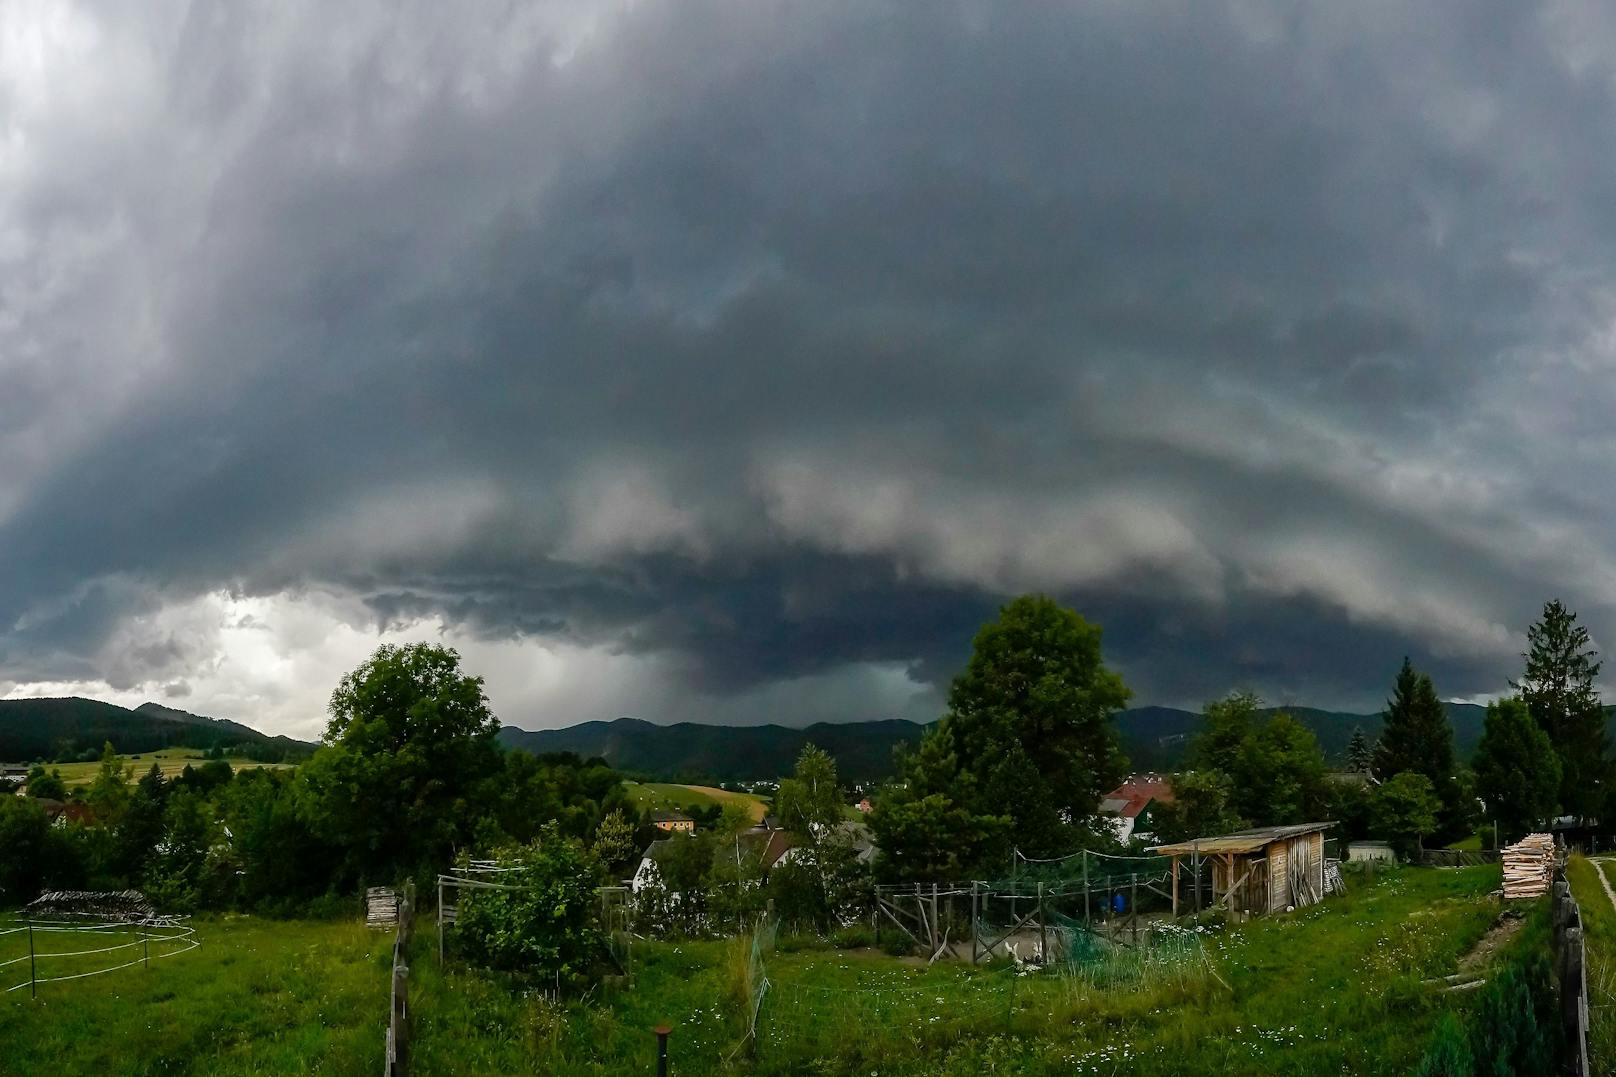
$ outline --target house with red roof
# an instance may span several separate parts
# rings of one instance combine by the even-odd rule
[[[1156,806],[1172,803],[1174,798],[1170,779],[1164,775],[1147,773],[1132,775],[1118,787],[1102,798],[1096,812],[1111,821],[1119,841],[1124,843],[1135,837],[1150,837],[1154,828],[1152,812]]]

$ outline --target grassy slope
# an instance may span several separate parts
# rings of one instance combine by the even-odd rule
[[[1595,872],[1602,868],[1616,886],[1616,863],[1603,862],[1598,866],[1579,855],[1573,855],[1567,863],[1567,876],[1581,911],[1585,931],[1587,964],[1586,975],[1590,998],[1590,1052],[1595,1073],[1616,1074],[1616,913]]]
[[[731,993],[726,942],[638,945],[634,988],[558,1012],[491,976],[452,969],[446,977],[427,959],[412,972],[417,1073],[651,1073],[654,1024],[674,1023],[673,1056],[679,1071],[844,1074],[1020,1073],[1403,1074],[1417,1063],[1439,1008],[1452,1003],[1419,984],[1422,979],[1451,972],[1496,916],[1496,866],[1448,871],[1405,869],[1297,915],[1256,922],[1218,937],[1208,952],[1226,987],[1202,972],[1136,989],[1091,990],[1057,976],[1017,978],[1007,970],[940,965],[926,970],[873,952],[811,951],[771,956],[757,1057],[727,1062],[741,1027]]]
[[[206,760],[203,750],[187,748],[169,748],[135,755],[119,757],[126,769],[133,767],[133,778],[137,779],[149,770],[153,762],[157,762],[165,776],[174,777],[183,771],[186,766],[200,767]],[[100,763],[94,762],[47,764],[45,769],[58,771],[69,788],[89,784],[99,771]],[[267,763],[231,758],[229,762],[236,771],[258,767],[278,769],[296,766],[288,763]]]
[[[638,808],[681,810],[709,807],[714,804],[734,802],[745,804],[755,820],[761,819],[768,809],[766,803],[762,798],[746,793],[726,791],[715,787],[682,785],[665,783],[640,783],[628,782],[628,792]]]
[[[241,918],[197,920],[200,948],[164,961],[77,981],[42,985],[38,1002],[29,1001],[27,989],[0,995],[0,1071],[11,1073],[95,1074],[99,1077],[154,1074],[239,1074],[368,1073],[380,1071],[386,1013],[391,935],[367,930],[360,922],[280,922]],[[0,937],[0,961],[19,953],[18,936]],[[89,958],[54,961],[58,971],[80,971]],[[15,965],[0,970],[0,988],[17,982]]]

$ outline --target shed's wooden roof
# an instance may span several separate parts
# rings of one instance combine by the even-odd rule
[[[1322,831],[1337,824],[1333,821],[1256,828],[1225,835],[1201,838],[1191,841],[1153,847],[1151,850],[1159,855],[1180,855],[1198,852],[1203,854],[1246,853],[1256,851],[1271,843]]]

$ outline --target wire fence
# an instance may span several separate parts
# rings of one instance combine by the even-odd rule
[[[0,993],[9,994],[26,988],[36,998],[40,985],[86,979],[138,966],[149,967],[152,961],[184,954],[200,946],[194,927],[175,918],[164,917],[137,921],[81,922],[33,919],[0,928]],[[5,982],[19,976],[15,983]]]

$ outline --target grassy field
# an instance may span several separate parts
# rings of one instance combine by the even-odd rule
[[[804,950],[770,957],[756,1053],[733,1056],[743,1028],[731,943],[642,944],[636,948],[634,985],[589,1002],[556,1008],[513,983],[465,969],[440,972],[429,958],[411,972],[418,1072],[599,1074],[652,1072],[655,1024],[670,1021],[675,1070],[684,1073],[853,1074],[1103,1073],[1158,1074],[1404,1074],[1415,1068],[1440,1009],[1465,1004],[1469,996],[1439,995],[1421,981],[1453,972],[1497,916],[1497,867],[1389,872],[1320,907],[1231,929],[1205,942],[1205,958],[1138,977],[1017,976],[1009,967],[920,966],[873,951]]]
[[[199,768],[206,760],[202,750],[191,748],[170,748],[131,756],[119,756],[120,762],[127,769],[133,767],[133,776],[137,779],[149,770],[154,761],[165,776],[171,778],[181,773],[187,765]],[[96,761],[53,764],[47,764],[45,769],[59,771],[64,782],[69,788],[88,785],[99,771],[100,763]],[[228,760],[236,771],[258,767],[281,769],[296,766],[289,763],[268,763],[232,758]]]
[[[684,810],[709,807],[714,804],[742,803],[756,820],[761,820],[768,810],[766,799],[750,794],[723,790],[715,787],[661,783],[646,783],[626,782],[628,791],[636,806],[642,809]]]
[[[1601,870],[1616,887],[1616,864],[1606,860],[1591,861],[1574,854],[1567,863],[1567,877],[1581,911],[1585,932],[1587,964],[1586,969],[1590,1007],[1589,1048],[1595,1074],[1616,1074],[1616,912],[1597,875]]]
[[[282,922],[232,917],[199,919],[194,925],[200,948],[165,959],[154,958],[149,969],[139,965],[101,976],[40,986],[38,1001],[31,1001],[27,987],[0,995],[0,1072],[22,1074],[91,1074],[108,1077],[160,1074],[366,1074],[380,1071],[387,1006],[391,935],[366,929],[361,922]],[[116,964],[124,953],[40,960],[39,975],[63,975]],[[35,936],[38,952],[63,952],[119,943],[78,934]],[[26,935],[0,935],[0,961],[27,954]],[[26,963],[0,967],[0,989],[28,980]]]
[[[635,944],[632,987],[599,986],[585,999],[553,1005],[535,985],[456,966],[439,969],[430,926],[416,936],[410,980],[415,1074],[640,1074],[654,1072],[654,1025],[671,1023],[674,1073],[848,1074],[1404,1074],[1416,1066],[1438,1012],[1475,996],[1438,994],[1421,981],[1453,971],[1497,917],[1498,868],[1387,871],[1321,906],[1204,936],[1178,960],[1142,970],[1127,961],[1064,975],[893,958],[874,950],[781,947],[765,959],[768,982],[754,1047],[738,1049],[744,1022],[734,941]],[[23,991],[0,995],[0,1071],[99,1075],[373,1073],[380,1064],[390,936],[353,922],[279,922],[228,916],[197,921],[201,949],[104,976],[43,986],[37,1003]],[[17,935],[0,936],[0,962],[19,954]],[[13,965],[0,968],[0,987],[11,986]],[[55,959],[57,972],[73,969],[72,959]]]

